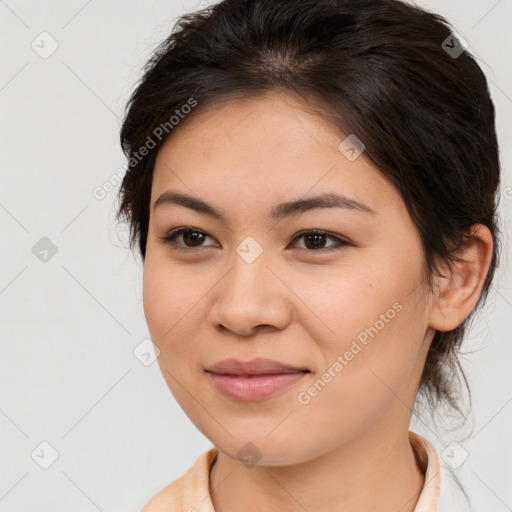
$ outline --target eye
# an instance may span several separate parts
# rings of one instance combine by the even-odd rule
[[[201,245],[209,235],[205,232],[197,228],[187,227],[181,227],[173,230],[167,234],[158,238],[164,243],[169,245],[174,249],[188,251],[205,248],[206,246]],[[339,237],[320,230],[306,230],[299,233],[294,237],[293,241],[304,238],[306,241],[306,248],[299,247],[297,250],[310,253],[313,252],[324,252],[338,249],[343,246],[351,245],[350,242]],[[327,247],[322,247],[327,239],[338,243],[333,246]],[[181,235],[184,246],[176,243],[176,241]]]
[[[300,248],[298,250],[309,252],[331,251],[332,250],[338,249],[342,246],[351,245],[348,241],[336,236],[320,230],[307,230],[299,233],[294,239],[295,240],[304,238],[306,241],[306,249]],[[339,243],[329,247],[317,247],[318,245],[323,246],[327,239],[337,242]]]
[[[187,227],[181,227],[173,230],[167,234],[159,238],[164,243],[171,245],[173,249],[182,250],[188,250],[196,248],[202,248],[201,244],[208,235],[203,231],[197,228]],[[175,243],[175,240],[181,235],[183,235],[183,239],[187,245],[189,243],[192,245],[183,247]]]

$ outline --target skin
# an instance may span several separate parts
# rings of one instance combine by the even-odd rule
[[[160,351],[159,365],[173,395],[194,424],[220,451],[210,474],[210,493],[216,512],[318,510],[384,512],[413,512],[425,479],[407,437],[411,413],[427,352],[436,329],[452,330],[468,316],[478,300],[493,250],[489,229],[476,225],[480,242],[466,245],[464,259],[447,279],[436,278],[434,294],[429,291],[425,278],[420,239],[399,192],[363,154],[352,162],[337,149],[345,136],[319,117],[307,112],[296,97],[275,92],[256,98],[232,101],[217,109],[193,114],[178,126],[159,151],[154,170],[148,240],[143,277],[144,312],[153,341]],[[261,356],[308,368],[311,372],[291,386],[263,400],[243,402],[228,398],[217,390],[204,368],[226,358],[250,359]],[[357,200],[374,209],[375,215],[339,208],[316,208],[275,223],[265,215],[277,203],[333,191]],[[402,308],[306,405],[298,401],[298,394],[309,389],[350,346],[360,332],[376,323],[397,302]],[[154,201],[169,189],[203,199],[226,213],[226,223],[179,205],[165,204],[153,210]],[[182,252],[159,238],[181,225],[206,231],[207,236],[192,246],[189,238],[179,235],[173,244],[190,249]],[[248,235],[256,239],[264,252],[249,264],[235,250]],[[351,242],[332,251],[314,249],[337,246],[338,242],[327,237],[319,241],[295,234],[305,229],[318,229]],[[254,465],[245,465],[236,454],[248,442],[256,446],[261,455]],[[155,510],[166,502],[163,494],[144,510]]]

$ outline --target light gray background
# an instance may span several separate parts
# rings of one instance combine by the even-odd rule
[[[118,143],[118,133],[124,105],[152,48],[168,34],[177,16],[207,4],[194,1],[74,1],[32,2],[12,0],[0,3],[0,38],[1,170],[0,207],[2,261],[0,268],[1,342],[0,375],[0,417],[1,440],[0,509],[4,511],[136,511],[160,489],[181,475],[212,444],[197,430],[175,402],[156,363],[145,367],[132,351],[149,335],[143,314],[141,289],[142,265],[129,252],[125,227],[113,224],[117,187],[99,201],[92,193],[126,164]],[[440,454],[452,441],[455,457],[469,456],[456,471],[467,487],[478,511],[493,512],[512,510],[512,395],[511,362],[512,293],[507,258],[512,201],[511,147],[512,123],[512,72],[510,67],[512,0],[426,0],[418,3],[446,16],[468,43],[486,72],[497,109],[497,122],[504,173],[500,208],[504,243],[503,260],[485,309],[479,315],[465,347],[474,353],[464,359],[474,398],[474,413],[467,422],[474,427],[471,438],[465,429],[439,434],[431,421],[413,419],[412,429],[432,440]],[[31,250],[42,237],[48,237],[59,251],[45,263],[39,260]],[[48,52],[53,41],[42,33],[46,30],[59,45],[54,53],[44,60],[30,45]],[[47,442],[59,453],[55,462],[45,470],[39,465],[51,462],[52,450],[41,442]]]

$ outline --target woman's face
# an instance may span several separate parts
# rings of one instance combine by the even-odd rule
[[[277,465],[304,462],[355,440],[358,435],[408,428],[412,406],[430,341],[434,333],[429,323],[430,300],[424,275],[420,239],[399,193],[365,157],[350,149],[346,139],[320,118],[305,112],[293,98],[276,93],[249,100],[233,102],[206,113],[200,113],[177,126],[157,155],[152,186],[149,229],[143,279],[144,311],[153,342],[160,349],[159,364],[172,394],[196,426],[216,447],[234,458],[259,460],[258,464]],[[266,358],[307,370],[289,379],[288,385],[268,395],[229,396],[219,389],[207,368],[229,357],[242,361]],[[327,194],[338,195],[360,203],[360,207],[345,205],[286,208],[277,206]],[[182,194],[206,203],[224,216],[220,219],[199,208],[164,200],[154,209],[154,203],[165,193]],[[180,226],[190,228],[167,243],[161,238]],[[238,389],[249,385],[247,378],[240,377]],[[298,234],[306,230],[319,230],[320,234]],[[283,383],[290,375],[274,379]]]

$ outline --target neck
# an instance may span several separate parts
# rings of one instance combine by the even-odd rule
[[[266,511],[328,510],[332,511],[363,510],[367,512],[381,512],[385,510],[396,510],[402,512],[413,512],[424,484],[424,476],[409,440],[407,428],[397,433],[395,424],[393,429],[374,429],[370,432],[361,433],[349,442],[315,458],[299,464],[284,466],[247,466],[231,458],[219,451],[210,473],[210,491],[213,504],[216,512],[235,512],[241,510],[248,512]]]

